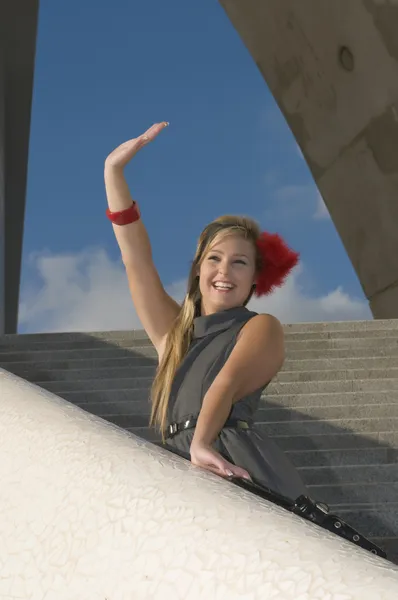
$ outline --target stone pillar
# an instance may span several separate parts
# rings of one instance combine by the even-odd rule
[[[17,326],[20,278],[27,178],[34,64],[38,10],[38,0],[1,0],[0,5],[0,59],[3,69],[0,104],[3,116],[3,128],[0,120],[0,144],[2,148],[3,164],[2,211],[0,221],[3,225],[1,244],[3,251],[3,258],[0,251],[0,285],[4,298],[0,302],[0,311],[4,314],[0,326],[0,333],[16,333]]]
[[[0,38],[0,335],[4,332],[5,328],[5,123],[4,119],[5,101],[5,88],[4,65],[4,51]],[[0,24],[0,37],[2,30]]]
[[[228,16],[250,52],[288,123],[305,157],[356,272],[375,318],[398,318],[398,0],[220,0]]]

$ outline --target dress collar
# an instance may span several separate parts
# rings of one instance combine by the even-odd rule
[[[209,315],[196,317],[194,320],[194,325],[193,338],[201,338],[206,336],[206,335],[226,330],[236,323],[243,322],[257,314],[257,313],[249,311],[246,307],[242,306],[237,307],[214,313]]]

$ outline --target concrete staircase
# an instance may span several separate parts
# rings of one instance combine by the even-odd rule
[[[259,427],[277,442],[299,469],[313,497],[326,502],[344,519],[384,548],[394,562],[398,562],[398,320],[299,324],[285,326],[287,359],[283,370],[268,388],[257,419]],[[156,366],[155,352],[143,331],[124,332],[11,335],[0,337],[0,366],[131,432],[153,441],[158,437],[147,428],[149,411],[148,394]]]

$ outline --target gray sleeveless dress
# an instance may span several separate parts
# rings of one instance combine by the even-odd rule
[[[195,318],[194,325],[193,339],[187,354],[176,374],[170,396],[168,414],[168,423],[179,423],[190,417],[198,416],[204,396],[215,378],[227,360],[236,342],[238,334],[243,326],[257,314],[244,307],[238,307],[209,315]],[[308,493],[296,470],[284,454],[273,441],[252,426],[249,430],[223,428],[214,446],[227,460],[245,469],[260,483],[294,500],[300,495]],[[230,418],[248,421],[252,425],[264,387],[234,403]],[[178,433],[166,442],[166,447],[188,459],[194,430],[190,429]]]

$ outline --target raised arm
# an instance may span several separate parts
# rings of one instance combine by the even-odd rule
[[[124,225],[112,225],[121,253],[127,276],[132,299],[139,318],[144,328],[155,347],[160,358],[166,337],[180,309],[179,305],[167,294],[161,282],[153,261],[150,241],[146,229],[141,218],[135,222]],[[105,185],[110,212],[122,211],[130,207],[133,203],[124,174],[124,168],[137,152],[144,146],[150,142],[166,127],[168,123],[160,123],[152,126],[143,135],[125,142],[113,151],[106,159],[104,171]]]

